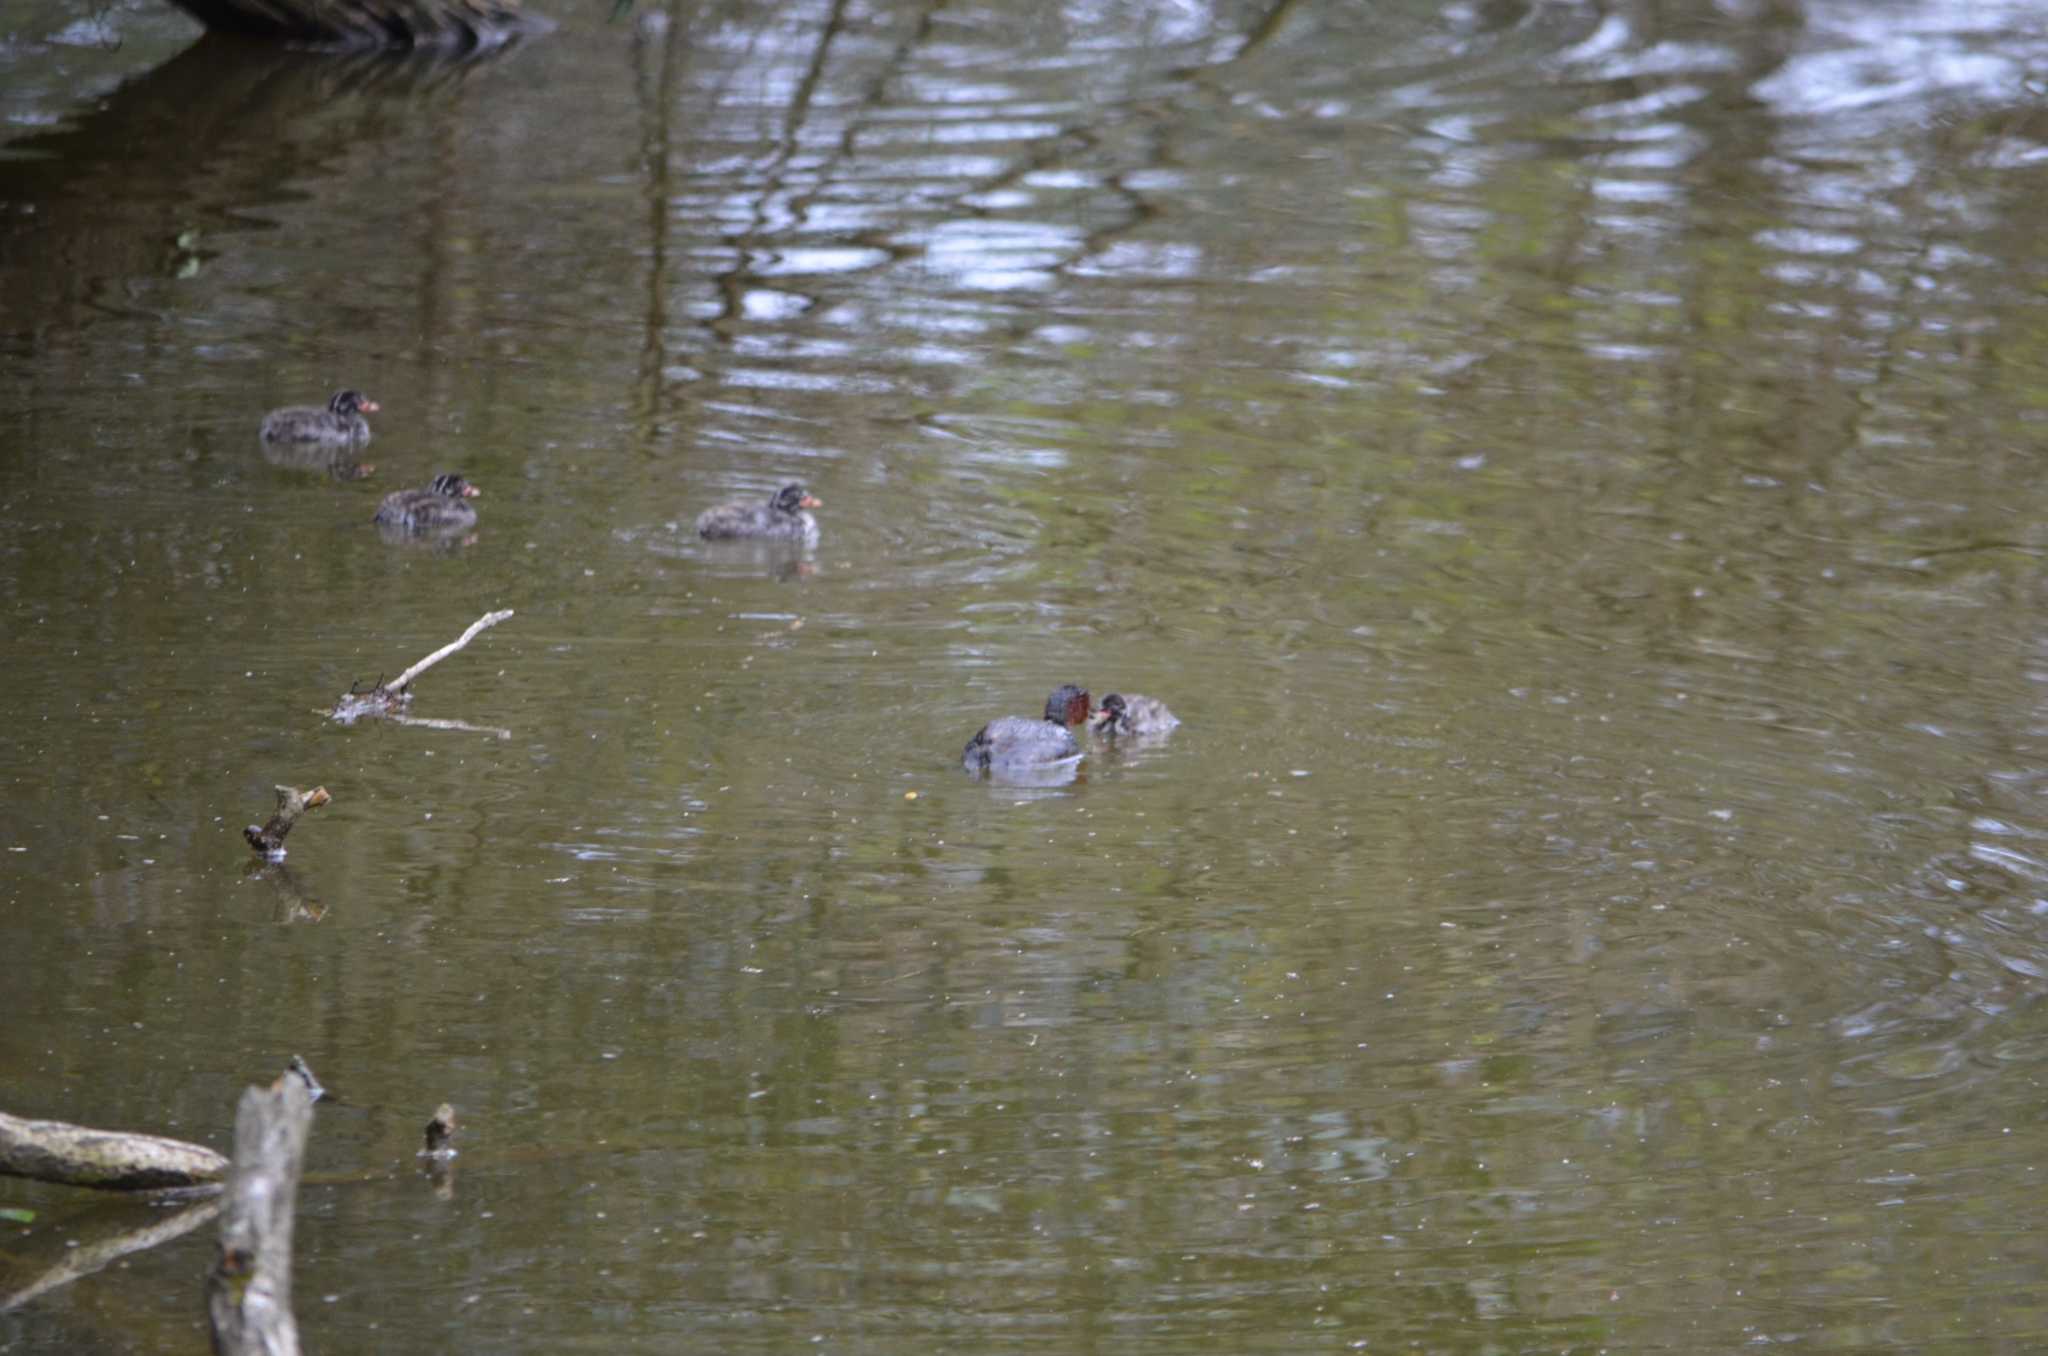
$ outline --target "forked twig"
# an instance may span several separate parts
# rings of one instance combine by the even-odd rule
[[[467,628],[461,636],[412,665],[390,682],[379,681],[369,689],[353,685],[326,714],[332,720],[347,726],[366,716],[397,717],[412,700],[410,684],[427,669],[463,648],[482,631],[515,615],[512,609],[506,609],[485,614]],[[486,726],[483,732],[495,733],[501,738],[509,738],[509,731]],[[459,723],[443,728],[464,728]],[[436,722],[415,721],[410,723],[432,724]]]

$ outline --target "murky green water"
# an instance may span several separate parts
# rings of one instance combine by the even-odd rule
[[[0,1107],[227,1143],[235,1093],[301,1051],[343,1100],[319,1114],[298,1236],[298,1313],[310,1351],[1054,1352],[2029,1351],[2048,1343],[2042,1082],[2048,1057],[2048,692],[2043,69],[2048,31],[2027,6],[1920,4],[682,7],[665,31],[563,4],[558,33],[490,62],[432,69],[199,50],[155,7],[19,11],[0,56],[0,421],[0,919]],[[184,1351],[203,1343],[204,1230],[0,1314],[0,1351]],[[989,787],[956,766],[966,736],[1066,680],[1166,696],[1187,724],[1165,745],[1092,754],[1068,787]],[[363,482],[266,460],[253,434],[263,411],[346,385],[383,401]],[[696,511],[791,476],[825,498],[823,547],[802,566],[697,543]],[[318,712],[352,682],[393,674],[499,606],[518,614],[421,679],[415,713],[510,733],[325,724]],[[484,487],[475,541],[408,550],[368,525],[380,495],[453,468]],[[15,1184],[6,1284],[127,1211]],[[255,871],[240,837],[280,780],[332,790],[278,869]],[[414,1167],[419,1127],[444,1097],[466,1117],[453,1193],[438,1197]]]

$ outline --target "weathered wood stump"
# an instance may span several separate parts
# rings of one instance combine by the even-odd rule
[[[284,841],[298,819],[307,811],[329,803],[332,797],[323,786],[308,792],[278,784],[275,788],[278,809],[263,826],[248,825],[244,830],[245,839],[252,849],[274,860],[282,858],[285,850]]]
[[[305,1079],[289,1071],[267,1088],[246,1088],[237,1108],[234,1162],[226,1184],[218,1257],[206,1284],[214,1351],[225,1356],[297,1356],[299,1349],[291,1299],[291,1253],[297,1191],[313,1114],[313,1096]]]
[[[425,1128],[422,1156],[453,1157],[457,1152],[451,1144],[457,1128],[457,1118],[453,1105],[443,1102]]]

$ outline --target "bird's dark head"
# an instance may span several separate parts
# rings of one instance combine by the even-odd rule
[[[1121,695],[1112,693],[1103,699],[1093,729],[1100,734],[1127,733],[1131,728],[1126,701]]]
[[[458,473],[444,473],[436,476],[429,487],[434,493],[452,498],[468,498],[477,496],[482,492]]]
[[[1076,685],[1066,684],[1058,688],[1048,697],[1044,714],[1046,720],[1063,726],[1082,724],[1092,715],[1090,697],[1086,690]]]
[[[822,501],[809,494],[801,484],[793,482],[783,486],[772,500],[775,511],[785,514],[793,514],[803,510],[822,506]]]
[[[329,401],[328,410],[338,415],[347,416],[359,413],[371,413],[380,411],[380,405],[362,393],[352,389],[345,389],[334,394]]]

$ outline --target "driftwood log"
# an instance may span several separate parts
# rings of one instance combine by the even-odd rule
[[[245,827],[244,836],[252,849],[273,859],[281,858],[284,853],[284,841],[297,820],[307,811],[329,803],[332,798],[323,786],[304,791],[284,785],[276,785],[277,810],[263,826],[250,825]]]
[[[548,31],[551,22],[524,12],[518,0],[172,0],[209,30],[333,49],[429,49],[446,52],[465,52],[499,45],[518,36]]]
[[[53,1121],[35,1121],[0,1113],[0,1173],[48,1182],[108,1190],[154,1190],[219,1182],[227,1172],[228,1160],[209,1148],[163,1137],[104,1130]]]
[[[225,1356],[295,1356],[299,1350],[295,1319],[291,1309],[291,1250],[296,1198],[313,1112],[313,1098],[305,1079],[289,1071],[267,1088],[246,1088],[237,1109],[234,1160],[224,1196],[218,1257],[206,1284],[214,1351]]]

